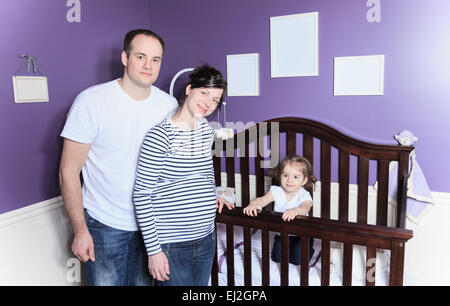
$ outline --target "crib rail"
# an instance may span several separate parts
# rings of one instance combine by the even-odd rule
[[[289,268],[288,234],[294,234],[300,236],[302,245],[301,250],[301,285],[308,285],[309,261],[309,248],[304,246],[308,244],[308,238],[314,238],[321,239],[322,246],[321,263],[321,285],[329,285],[330,267],[330,241],[342,242],[344,246],[343,273],[343,285],[352,285],[352,254],[353,245],[367,246],[367,259],[366,266],[368,271],[370,266],[373,270],[373,263],[369,264],[368,260],[376,256],[376,249],[391,250],[389,285],[403,285],[403,279],[404,255],[405,243],[413,236],[410,230],[373,225],[362,224],[344,221],[302,216],[295,219],[290,222],[282,222],[279,213],[264,211],[256,217],[250,217],[243,214],[241,208],[237,208],[231,211],[226,210],[217,215],[216,222],[226,224],[227,240],[227,264],[228,286],[234,286],[234,244],[233,225],[242,226],[244,230],[244,281],[246,286],[251,286],[252,275],[251,258],[251,229],[260,229],[262,233],[262,284],[266,286],[270,284],[269,266],[270,262],[269,231],[279,232],[281,237],[281,286],[287,286],[289,281]],[[217,255],[213,265],[212,278],[212,285],[218,285]],[[374,280],[370,281],[367,277],[366,285],[374,285]]]

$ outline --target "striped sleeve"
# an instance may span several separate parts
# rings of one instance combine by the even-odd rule
[[[137,172],[133,195],[133,200],[135,207],[138,223],[141,230],[146,247],[149,256],[154,255],[162,251],[155,225],[152,197],[152,191],[156,184],[161,173],[161,167],[164,163],[166,157],[169,150],[169,138],[166,131],[160,126],[157,126],[149,131],[146,136],[142,145],[138,163]]]

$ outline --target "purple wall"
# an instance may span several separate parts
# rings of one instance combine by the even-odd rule
[[[0,12],[0,38],[2,45],[0,52],[1,61],[0,86],[0,157],[0,213],[5,212],[42,201],[60,195],[57,172],[59,164],[62,143],[59,135],[62,129],[67,112],[75,97],[80,91],[96,83],[103,82],[122,75],[123,69],[120,60],[123,37],[128,30],[138,27],[147,27],[149,22],[149,2],[141,0],[111,0],[81,1],[81,23],[70,23],[66,21],[66,1],[42,0],[16,0],[4,3]],[[19,56],[24,53],[38,57],[37,62],[39,68],[48,78],[50,103],[15,104],[11,77],[19,67],[21,60]],[[21,71],[22,76],[26,71],[25,66]]]
[[[165,70],[161,74],[157,85],[168,91],[171,77],[179,70],[206,62],[226,72],[226,54],[260,53],[260,97],[228,97],[228,121],[255,122],[281,116],[296,116],[314,119],[330,125],[345,133],[363,140],[387,144],[396,144],[393,135],[407,128],[420,138],[416,146],[417,158],[433,191],[450,192],[448,152],[450,152],[450,143],[446,140],[450,134],[450,42],[450,17],[450,0],[435,0],[429,3],[421,0],[381,1],[381,23],[369,23],[366,19],[367,8],[365,0],[278,0],[249,0],[235,1],[201,0],[190,1],[175,0],[171,1],[150,1],[150,26],[164,37],[168,46],[164,61]],[[319,77],[270,78],[270,60],[269,17],[308,12],[319,11]],[[339,56],[373,55],[371,54],[385,54],[385,92],[383,96],[359,96],[333,97],[333,58]]]
[[[249,0],[235,1],[201,0],[182,1],[130,0],[82,0],[82,23],[67,23],[65,1],[41,0],[14,0],[0,10],[0,29],[2,69],[0,76],[0,140],[0,214],[60,195],[57,173],[61,149],[60,133],[68,110],[76,95],[86,87],[121,76],[120,54],[123,36],[129,29],[149,26],[163,36],[167,44],[161,73],[156,85],[168,91],[171,78],[180,69],[208,62],[226,72],[226,54],[260,53],[261,96],[257,97],[228,97],[228,121],[258,121],[280,116],[297,116],[319,120],[360,139],[394,145],[393,134],[407,128],[418,136],[417,156],[433,191],[450,192],[448,153],[450,146],[446,139],[450,133],[450,64],[450,20],[448,16],[450,4],[449,0],[435,0],[430,3],[419,0],[381,1],[381,23],[368,23],[366,19],[367,8],[365,0]],[[270,64],[269,17],[306,12],[319,11],[319,62],[320,76],[270,79]],[[385,95],[377,97],[333,97],[333,56],[385,54]],[[25,53],[38,56],[37,65],[48,78],[50,103],[14,104],[11,77],[21,64],[19,55]]]

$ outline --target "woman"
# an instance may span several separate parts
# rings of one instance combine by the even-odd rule
[[[184,97],[179,101],[180,107],[176,114],[150,130],[146,136],[141,149],[134,192],[133,196],[138,220],[147,249],[150,273],[157,281],[158,285],[206,286],[208,283],[215,251],[215,241],[214,222],[217,206],[220,213],[224,204],[230,210],[234,206],[220,198],[216,198],[216,191],[211,151],[213,140],[213,131],[205,118],[222,105],[226,83],[219,71],[209,66],[203,66],[195,69],[190,75],[190,81],[186,87]]]

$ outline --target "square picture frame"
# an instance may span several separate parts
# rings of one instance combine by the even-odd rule
[[[49,102],[48,85],[47,81],[47,77],[43,76],[12,76],[13,83],[15,103],[20,103],[43,102]]]
[[[384,55],[368,55],[366,56],[360,56],[338,57],[334,57],[334,96],[340,96],[365,95],[384,95]]]
[[[270,35],[271,57],[271,78],[284,77],[313,76],[319,76],[318,53],[318,12],[305,13],[273,17],[270,18]]]
[[[259,53],[250,53],[248,54],[241,54],[227,55],[226,59],[227,61],[227,96],[259,96],[260,92],[259,79]]]

